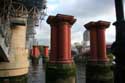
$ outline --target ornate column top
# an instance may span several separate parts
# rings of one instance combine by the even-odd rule
[[[102,20],[96,22],[92,21],[84,25],[85,28],[89,30],[95,29],[99,29],[108,28],[110,26],[110,22],[104,21],[100,21]]]
[[[83,26],[88,30],[96,29],[96,22],[92,21],[88,23]]]
[[[98,29],[108,28],[110,26],[110,22],[105,21],[101,21],[101,20],[97,22],[96,21],[96,25]]]
[[[49,24],[53,24],[55,21],[55,16],[49,16],[46,22]]]
[[[67,22],[72,25],[75,23],[76,19],[75,20],[74,16],[68,15],[58,14],[55,16],[49,16],[47,20],[47,22],[48,24],[62,22]]]

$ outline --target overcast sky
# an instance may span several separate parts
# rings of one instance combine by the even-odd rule
[[[47,19],[49,15],[55,15],[59,13],[64,14],[73,15],[77,19],[76,23],[72,26],[72,39],[71,43],[73,44],[75,42],[79,42],[81,43],[83,39],[83,32],[85,31],[85,27],[84,29],[83,25],[91,21],[95,21],[102,20],[111,22],[111,23],[110,27],[106,30],[106,41],[109,42],[113,42],[115,39],[115,28],[116,27],[112,26],[113,21],[114,23],[116,19],[115,20],[115,15],[114,0],[48,0],[47,3],[47,15],[48,15],[44,21],[42,23],[40,27],[36,30],[37,32],[36,38],[38,39],[40,44],[47,45],[50,43],[50,26],[46,23],[46,19]]]

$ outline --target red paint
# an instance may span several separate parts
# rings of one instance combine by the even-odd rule
[[[109,27],[110,23],[105,21],[99,21],[95,24],[97,24],[97,33],[98,47],[98,61],[105,62],[109,61],[108,60],[108,58],[106,54],[107,54],[106,51],[106,46],[105,33],[105,29]]]
[[[40,56],[40,51],[38,46],[33,46],[32,51],[32,55],[30,56],[36,57],[36,58]]]
[[[49,56],[49,51],[48,46],[44,46],[44,53],[45,57],[49,57],[48,54]]]
[[[94,30],[93,28],[90,32],[90,46],[91,48],[90,47],[91,51],[91,60],[93,61],[97,61],[97,38],[96,27]]]
[[[88,29],[90,32],[90,52],[91,52],[90,56],[89,61],[97,62],[97,36],[96,27],[96,23],[95,22],[91,22],[89,23],[85,25],[84,25],[86,29]]]
[[[90,32],[90,40],[91,54],[90,59],[97,60],[100,62],[107,62],[108,60],[108,58],[106,54],[106,48],[105,33],[105,29],[109,27],[110,23],[105,21],[100,21],[96,22],[91,22],[85,25],[85,26]]]
[[[50,58],[50,63],[55,63],[56,62],[57,52],[57,27],[56,29],[55,25],[51,25],[51,44],[50,55],[49,60]]]
[[[61,63],[61,64],[65,63],[67,64],[72,63],[71,50],[71,32],[70,28],[71,30],[71,25],[73,25],[76,20],[75,18],[74,20],[74,16],[65,15],[59,14],[55,15],[57,16],[49,16],[48,20],[47,18],[47,23],[51,25],[51,43],[50,58],[50,63]]]
[[[98,37],[97,35],[98,41],[98,59],[102,61],[107,61],[106,48],[105,35],[105,29],[98,29],[97,31]]]
[[[69,40],[68,45],[68,50],[69,56],[67,57],[71,60],[72,60],[71,49],[71,25],[69,26],[70,28],[68,28],[68,42]]]
[[[59,34],[58,32],[59,35],[58,40],[59,46],[58,44],[59,50],[58,54],[59,52],[58,57],[58,61],[60,61],[60,63],[67,63],[72,62],[71,55],[71,51],[70,44],[71,40],[69,40],[70,36],[69,38],[70,34],[69,36],[70,31],[70,27],[71,28],[69,23],[67,22],[63,22],[59,24],[58,30]]]

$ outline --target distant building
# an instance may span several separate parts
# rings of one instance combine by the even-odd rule
[[[87,29],[83,34],[83,45],[84,51],[86,51],[90,49],[90,33]]]

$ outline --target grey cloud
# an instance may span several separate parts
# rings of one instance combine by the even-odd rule
[[[78,19],[76,23],[74,24],[72,30],[73,28],[72,33],[72,38],[75,42],[76,39],[76,41],[82,38],[83,31],[86,29],[82,26],[85,24],[85,23],[91,20],[94,20],[96,18],[104,20],[103,19],[99,17],[107,18],[111,21],[113,16],[113,19],[115,22],[114,18],[115,18],[114,14],[115,15],[115,9],[114,0],[75,0],[75,3],[71,4],[72,3],[67,3],[64,1],[63,0],[63,4],[59,5],[57,9],[54,11],[58,11],[55,13],[61,13],[66,14],[73,15]],[[39,35],[38,36],[40,37],[38,37],[41,44],[48,44],[50,43],[50,39],[49,41],[50,36],[47,35],[50,35],[50,29],[49,24],[48,26],[45,22],[41,24],[42,28],[41,31],[43,32],[38,31]],[[114,36],[115,35],[107,34],[112,36],[108,36],[107,40],[113,40]],[[112,16],[111,11],[112,12],[114,13]],[[48,37],[48,38],[44,38],[47,37]],[[110,16],[111,18],[109,18]],[[71,5],[68,5],[69,4]],[[76,35],[78,36],[75,36]]]
[[[76,0],[76,3],[72,5],[68,6],[67,4],[64,8],[63,6],[64,9],[61,10],[68,14],[70,14],[81,17],[88,17],[86,18],[90,17],[94,17],[102,14],[107,13],[110,11],[114,11],[112,10],[114,6],[114,0]]]

